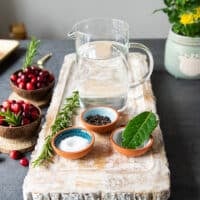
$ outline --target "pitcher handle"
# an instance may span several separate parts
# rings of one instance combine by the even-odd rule
[[[143,83],[150,78],[151,75],[153,71],[153,68],[154,62],[152,54],[149,48],[144,45],[140,43],[129,43],[129,49],[140,49],[144,51],[145,51],[146,55],[147,54],[149,62],[148,67],[148,72],[143,76],[141,80],[138,81],[133,83],[134,82],[130,83],[130,85],[131,89],[133,87],[135,87]],[[130,65],[129,67],[131,67]]]

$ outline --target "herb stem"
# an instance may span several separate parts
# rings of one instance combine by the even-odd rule
[[[33,59],[37,53],[38,47],[39,49],[40,41],[41,40],[38,40],[34,37],[32,37],[30,42],[27,47],[27,50],[23,66],[22,68],[23,70],[28,67],[32,65],[33,61]]]
[[[43,146],[42,150],[40,154],[37,159],[33,161],[33,167],[39,166],[45,163],[46,162],[52,162],[52,159],[54,155],[53,149],[51,145],[51,141],[54,135],[59,131],[72,125],[72,120],[73,116],[78,108],[79,108],[79,96],[78,91],[74,91],[71,97],[65,99],[65,102],[59,113],[57,115],[54,123],[51,127],[51,134],[49,135],[45,138],[45,142]]]

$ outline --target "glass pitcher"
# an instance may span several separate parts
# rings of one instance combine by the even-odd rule
[[[129,43],[129,26],[126,22],[116,19],[110,19],[98,18],[96,19],[90,19],[84,20],[74,25],[72,32],[68,33],[71,38],[75,39],[76,55],[76,60],[78,68],[78,88],[82,107],[99,106],[110,106],[118,110],[125,109],[129,87],[135,87],[141,84],[150,77],[153,70],[153,58],[149,49],[141,43]],[[147,54],[149,63],[147,71],[140,80],[133,80],[132,71],[135,69],[129,65],[128,58],[129,49],[133,49],[135,48],[143,50]]]

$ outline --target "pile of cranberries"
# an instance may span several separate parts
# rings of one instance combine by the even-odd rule
[[[14,100],[5,100],[0,106],[0,110],[1,112],[5,112],[8,110],[9,110],[15,114],[21,116],[21,120],[20,125],[25,125],[30,123],[34,121],[39,118],[40,113],[38,109],[38,108],[33,105],[22,100],[18,101]],[[6,126],[10,126],[10,124],[9,124],[5,121],[5,117],[0,115],[0,125]]]
[[[27,67],[27,68],[23,70],[19,70],[10,76],[10,79],[14,85],[16,85],[18,88],[28,90],[33,90],[42,88],[47,87],[50,83],[54,81],[54,76],[46,70],[40,68],[36,66],[30,66],[32,67]]]

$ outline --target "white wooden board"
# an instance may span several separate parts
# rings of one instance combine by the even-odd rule
[[[169,198],[170,192],[170,173],[164,147],[163,139],[160,127],[157,127],[153,133],[154,143],[152,150],[143,156],[135,158],[129,158],[118,153],[113,150],[109,141],[109,135],[95,135],[95,142],[94,149],[84,158],[77,160],[68,160],[55,155],[53,164],[36,168],[30,167],[27,175],[25,178],[23,186],[23,194],[25,200],[76,200],[141,200],[165,200]],[[44,142],[44,138],[50,133],[50,128],[53,123],[57,113],[62,105],[63,101],[67,96],[71,96],[73,90],[76,89],[76,73],[77,68],[74,63],[75,57],[74,53],[65,57],[56,88],[55,88],[52,100],[46,116],[46,121],[41,131],[34,151],[32,154],[32,161],[39,155]],[[127,108],[121,115],[119,126],[124,124],[135,115],[146,110],[151,110],[156,113],[155,100],[152,92],[150,80],[135,89],[131,89],[129,93]],[[81,126],[78,114],[74,120],[73,124]],[[140,98],[134,98],[139,92]],[[130,57],[138,57],[134,54],[131,54]]]

